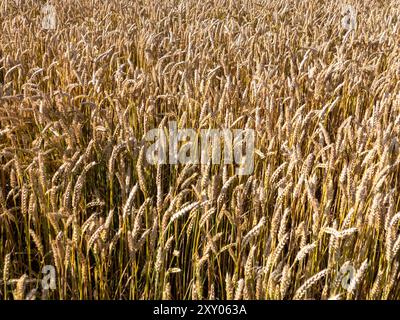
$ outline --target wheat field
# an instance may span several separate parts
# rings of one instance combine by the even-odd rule
[[[325,0],[134,0],[54,0],[49,3],[56,9],[56,28],[44,28],[42,8],[46,1],[0,1],[0,299],[365,299],[400,299],[400,2],[396,0],[331,1]],[[208,129],[252,129],[255,133],[252,173],[238,176],[234,164],[150,164],[146,159],[147,143],[142,139],[149,130],[166,127],[168,121],[176,121],[179,128]],[[355,28],[345,29],[342,7],[351,6],[356,13]],[[49,287],[43,287],[46,266],[53,271]]]

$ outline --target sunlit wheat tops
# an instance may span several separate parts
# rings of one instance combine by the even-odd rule
[[[103,1],[97,0],[51,1],[53,9],[42,11],[43,1],[13,1],[0,1],[0,299],[284,299],[400,299],[400,85],[400,1],[349,0],[345,1],[225,0],[207,1],[183,0]],[[248,150],[249,144],[228,134],[244,129],[254,133],[254,146],[241,160],[252,160],[252,171],[239,175],[235,152]],[[197,159],[209,155],[206,161],[170,163],[174,156],[185,157],[195,149]],[[42,285],[44,265],[54,267],[54,280],[48,289]],[[201,144],[202,131],[211,133],[208,143]],[[151,163],[150,158],[158,160],[164,150],[167,160]],[[155,139],[166,138],[153,150]],[[147,139],[149,132],[157,132],[153,140]],[[55,19],[43,16],[55,13]]]

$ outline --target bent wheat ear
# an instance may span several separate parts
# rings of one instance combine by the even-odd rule
[[[181,217],[187,213],[197,208],[200,204],[199,202],[195,202],[193,203],[188,205],[184,207],[183,208],[172,215],[168,224],[169,225],[173,223],[173,222]]]
[[[315,242],[311,244],[309,244],[307,245],[302,248],[301,249],[296,256],[295,261],[301,261],[316,247],[316,243]]]
[[[251,239],[257,236],[260,232],[265,223],[266,220],[265,217],[262,217],[256,226],[247,233],[244,237],[242,243],[242,247],[243,247],[250,242]]]
[[[327,275],[328,271],[328,269],[324,269],[313,276],[306,281],[296,292],[294,296],[294,299],[301,299],[305,297],[308,289],[310,288],[315,284],[321,279]]]

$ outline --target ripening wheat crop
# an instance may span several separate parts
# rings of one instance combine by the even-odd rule
[[[41,8],[46,2],[2,0],[0,10],[0,299],[400,299],[400,1],[353,0],[341,1],[319,0],[110,0],[54,0],[56,28],[46,28]],[[142,139],[149,130],[167,127],[169,121],[176,121],[179,128],[208,129],[252,129],[255,133],[253,173],[239,176],[234,164],[208,162],[197,164],[151,164],[146,157],[148,144]],[[344,29],[342,5],[350,5],[356,13],[356,28]],[[54,266],[54,282],[47,288],[43,287],[43,267]]]

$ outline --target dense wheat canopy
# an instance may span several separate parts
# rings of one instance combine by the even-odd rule
[[[260,0],[53,0],[57,19],[56,30],[42,28],[44,1],[2,1],[0,10],[0,299],[400,299],[400,216],[400,1]],[[236,175],[235,164],[152,164],[147,161],[145,135],[149,130],[167,127],[169,121],[176,121],[179,128],[208,129],[254,129],[254,169],[250,175]],[[43,266],[55,266],[56,287],[45,291],[41,284]],[[356,11],[356,29],[343,28],[342,5],[350,5]]]

